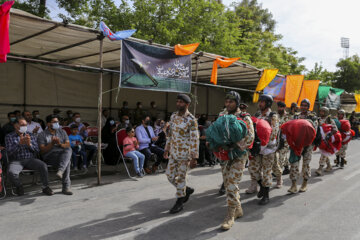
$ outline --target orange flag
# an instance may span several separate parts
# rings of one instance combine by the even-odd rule
[[[287,75],[286,78],[286,86],[285,99],[285,103],[288,108],[290,108],[292,103],[294,102],[297,103],[300,93],[304,78],[304,75]]]
[[[233,63],[239,60],[241,58],[226,58],[222,59],[220,58],[216,58],[213,63],[213,66],[211,78],[210,82],[214,84],[215,85],[217,85],[217,71],[218,65],[223,68],[227,68],[229,66]]]
[[[306,98],[309,99],[310,103],[311,103],[309,111],[313,111],[314,106],[319,86],[320,80],[304,80],[302,88],[299,99],[298,98],[298,103],[299,107],[301,105],[301,101]]]
[[[182,45],[178,44],[174,46],[175,50],[175,54],[178,55],[189,55],[191,54],[196,50],[200,43],[192,43],[194,44]]]

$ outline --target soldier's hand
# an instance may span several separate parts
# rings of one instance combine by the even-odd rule
[[[190,163],[189,165],[191,169],[196,168],[197,164],[197,160],[196,159],[192,159],[191,158]]]
[[[165,150],[163,155],[164,159],[168,159],[169,157],[169,151]]]

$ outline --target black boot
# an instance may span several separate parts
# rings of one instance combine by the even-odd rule
[[[183,211],[183,202],[185,197],[180,197],[182,198],[178,198],[174,206],[170,209],[170,213],[173,214],[180,212],[182,209]]]
[[[289,166],[285,166],[283,171],[282,175],[286,175],[290,173],[290,171]]]
[[[221,196],[225,194],[226,192],[224,185],[224,183],[222,183],[221,188],[219,190],[219,195]]]
[[[259,205],[265,205],[269,203],[269,187],[264,187],[263,190],[264,188],[263,193],[263,198],[260,200]]]
[[[340,157],[338,156],[336,156],[336,160],[334,162],[336,167],[339,167],[340,159],[339,161]]]
[[[342,158],[341,157],[340,168],[344,168],[345,160],[346,159]]]
[[[184,198],[183,203],[186,203],[189,199],[190,195],[194,193],[194,189],[190,187],[186,186],[186,196]]]
[[[260,187],[260,189],[257,195],[258,198],[262,198],[264,193],[264,187],[262,185],[261,180],[259,180],[258,183]]]

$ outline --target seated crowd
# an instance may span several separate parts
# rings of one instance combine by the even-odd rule
[[[16,195],[24,195],[24,190],[19,178],[19,175],[23,169],[34,170],[40,173],[43,194],[54,195],[48,183],[48,167],[55,168],[57,177],[62,180],[62,194],[72,195],[71,188],[70,171],[77,171],[81,169],[85,174],[89,166],[93,165],[92,160],[97,150],[96,142],[91,142],[88,138],[88,130],[89,124],[82,122],[80,113],[67,110],[65,118],[60,117],[61,110],[55,108],[52,114],[46,117],[46,124],[40,117],[40,113],[37,109],[32,112],[26,111],[22,112],[16,111],[8,113],[8,122],[0,130],[0,149],[3,153],[2,164],[6,163],[7,173],[11,182],[16,189]],[[103,109],[101,121],[102,131],[101,140],[106,146],[103,150],[104,164],[113,165],[119,164],[120,155],[132,160],[137,177],[143,177],[145,173],[150,174],[155,173],[162,162],[166,162],[163,156],[169,125],[165,120],[159,118],[155,102],[151,102],[149,111],[142,110],[142,102],[137,102],[137,108],[132,112],[128,107],[126,100],[118,113],[118,122],[112,117],[107,109]],[[206,161],[211,167],[215,162],[212,154],[205,145],[205,130],[211,124],[206,115],[199,116],[200,147],[199,166],[205,166]],[[116,135],[122,131],[123,135],[119,143]],[[151,159],[155,163],[150,166]]]

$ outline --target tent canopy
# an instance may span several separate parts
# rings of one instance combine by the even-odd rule
[[[99,67],[99,42],[102,37],[102,33],[98,30],[72,24],[57,22],[38,17],[17,9],[11,9],[10,32],[9,30],[11,52],[8,56],[16,56],[74,65],[78,65],[92,67]],[[218,84],[224,86],[251,89],[255,88],[263,70],[238,61],[229,67],[218,69]],[[120,64],[120,41],[113,42],[106,38],[103,40],[103,65],[105,69],[118,71]],[[198,83],[209,83],[211,75],[213,60],[221,56],[214,54],[204,52],[202,56],[199,56]],[[148,41],[134,38],[130,38],[130,40],[154,45],[165,48],[173,49],[173,47],[152,43]],[[194,54],[192,61],[193,80],[195,80],[196,62],[196,54]]]

